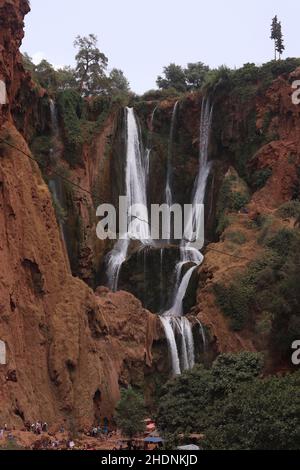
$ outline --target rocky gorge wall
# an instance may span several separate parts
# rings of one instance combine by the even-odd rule
[[[6,343],[7,364],[0,366],[1,420],[18,425],[27,420],[46,419],[50,424],[89,425],[96,419],[113,414],[120,387],[131,384],[145,391],[148,405],[152,406],[157,389],[169,376],[167,345],[157,317],[161,304],[166,304],[174,283],[173,269],[179,247],[166,251],[165,274],[161,280],[157,268],[160,261],[160,250],[150,251],[146,283],[137,252],[125,263],[120,280],[121,292],[113,293],[98,285],[105,284],[104,259],[113,244],[96,239],[96,208],[99,203],[115,203],[124,186],[124,102],[107,107],[103,100],[86,102],[71,93],[55,97],[60,132],[53,136],[49,97],[45,91],[37,88],[23,67],[19,49],[23,34],[23,17],[30,10],[26,0],[0,0],[0,77],[7,85],[8,104],[0,107],[0,137],[13,145],[0,144],[0,339]],[[279,219],[276,214],[282,204],[299,198],[300,131],[299,108],[291,103],[291,81],[300,78],[300,70],[295,68],[286,72],[275,74],[262,89],[256,79],[245,89],[225,84],[206,91],[214,102],[214,114],[209,152],[213,167],[208,183],[206,198],[206,242],[204,263],[194,274],[184,302],[184,310],[193,324],[197,349],[200,343],[198,318],[205,327],[208,344],[206,358],[198,350],[197,357],[207,363],[220,352],[237,352],[241,350],[269,350],[270,331],[261,330],[262,315],[257,311],[242,328],[233,328],[230,316],[226,315],[217,300],[215,290],[217,284],[228,285],[265,251],[260,241],[266,228],[259,225],[259,221],[271,216],[273,227],[294,228],[295,218]],[[140,122],[143,143],[152,147],[149,176],[149,198],[152,203],[161,203],[164,196],[171,118],[177,100],[178,108],[172,146],[173,181],[175,200],[181,204],[190,202],[198,167],[199,145],[199,128],[203,91],[166,99],[130,99]],[[69,141],[65,113],[69,111],[80,138],[76,144]],[[53,180],[59,182],[61,198],[57,202],[49,189]],[[39,161],[39,166],[17,148]],[[56,172],[66,177],[56,179]]]
[[[28,2],[21,0],[0,0],[1,31],[0,36],[0,77],[7,83],[8,104],[0,107],[0,137],[13,146],[2,142],[0,150],[0,232],[0,338],[6,345],[6,363],[0,365],[1,422],[22,427],[24,421],[43,420],[54,426],[59,424],[89,426],[100,417],[111,416],[119,396],[119,387],[131,383],[142,388],[144,370],[151,366],[151,343],[156,334],[151,314],[143,309],[139,301],[127,293],[112,294],[104,290],[95,294],[84,282],[72,276],[54,210],[51,195],[37,164],[26,156],[31,154],[23,135],[17,129],[12,114],[19,107],[18,96],[21,87],[27,84],[29,97],[32,84],[21,63],[19,48],[23,33],[23,17],[29,11]],[[88,173],[80,178],[82,184],[90,179]]]

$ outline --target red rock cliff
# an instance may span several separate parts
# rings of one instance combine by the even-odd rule
[[[67,425],[75,422],[91,425],[95,418],[112,414],[116,402],[119,396],[119,385],[131,382],[142,384],[144,366],[151,361],[149,344],[153,335],[148,330],[148,322],[151,316],[132,295],[124,293],[112,294],[105,291],[96,296],[82,281],[72,277],[65,256],[49,192],[36,163],[23,154],[31,154],[21,134],[17,131],[10,114],[12,106],[17,106],[17,95],[21,82],[30,81],[21,64],[19,48],[23,35],[23,19],[29,8],[27,0],[0,0],[0,76],[6,83],[9,104],[0,108],[0,136],[20,150],[1,144],[0,153],[0,340],[6,342],[6,365],[0,365],[0,385],[1,421],[21,426],[25,420],[45,420],[54,425],[65,421]]]

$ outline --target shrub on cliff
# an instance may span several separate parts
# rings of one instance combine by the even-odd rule
[[[216,230],[219,235],[223,232],[227,225],[225,222],[226,221],[226,217],[229,212],[237,212],[247,205],[250,199],[249,194],[247,187],[243,181],[236,175],[230,175],[226,176],[220,189],[217,205],[217,211],[216,215],[217,219],[217,230]]]
[[[279,207],[277,211],[277,215],[282,218],[286,219],[287,218],[292,218],[299,219],[300,217],[300,201],[294,200],[286,203]]]
[[[258,190],[264,187],[271,176],[272,174],[272,169],[270,168],[267,168],[256,171],[252,176],[251,174],[251,186],[252,186],[254,190]]]
[[[218,305],[226,316],[230,318],[232,330],[239,331],[243,329],[249,321],[251,316],[251,309],[253,301],[253,297],[255,293],[253,285],[248,285],[246,279],[242,278],[238,278],[227,286],[221,283],[219,283],[214,285],[214,291]]]

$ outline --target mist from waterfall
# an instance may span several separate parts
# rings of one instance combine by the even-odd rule
[[[211,169],[211,164],[208,159],[209,142],[213,111],[213,107],[208,99],[203,99],[201,109],[199,141],[199,168],[194,187],[192,203],[193,208],[184,230],[184,237],[181,243],[180,250],[180,259],[177,264],[176,269],[176,284],[171,308],[162,314],[161,319],[164,326],[168,322],[168,327],[165,331],[166,335],[169,334],[175,337],[175,342],[167,337],[169,347],[177,350],[170,350],[171,358],[179,355],[176,340],[176,332],[181,339],[181,361],[183,369],[193,367],[194,363],[194,343],[191,325],[187,319],[183,317],[183,303],[191,277],[198,266],[202,263],[204,258],[201,252],[191,245],[196,228],[202,214],[196,210],[197,205],[202,205],[204,202],[208,177]],[[183,269],[186,263],[193,263],[194,265],[185,273],[181,279]],[[206,346],[204,331],[201,324],[204,347]],[[173,374],[177,373],[174,367],[174,362],[172,359]],[[187,362],[188,350],[190,359]]]
[[[137,240],[143,245],[147,245],[151,244],[151,240],[147,206],[147,165],[145,165],[145,155],[142,148],[138,123],[133,109],[126,107],[125,112],[126,140],[126,163],[125,178],[127,202],[128,226],[130,230],[126,233],[120,234],[123,238],[118,240],[113,249],[107,256],[107,271],[108,285],[113,291],[117,291],[120,272],[123,264],[126,260],[131,239]],[[132,231],[130,229],[131,216],[138,218],[138,234],[136,230]]]

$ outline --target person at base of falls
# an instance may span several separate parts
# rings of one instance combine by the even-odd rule
[[[44,432],[48,432],[48,425],[45,421],[42,426],[42,431]]]

